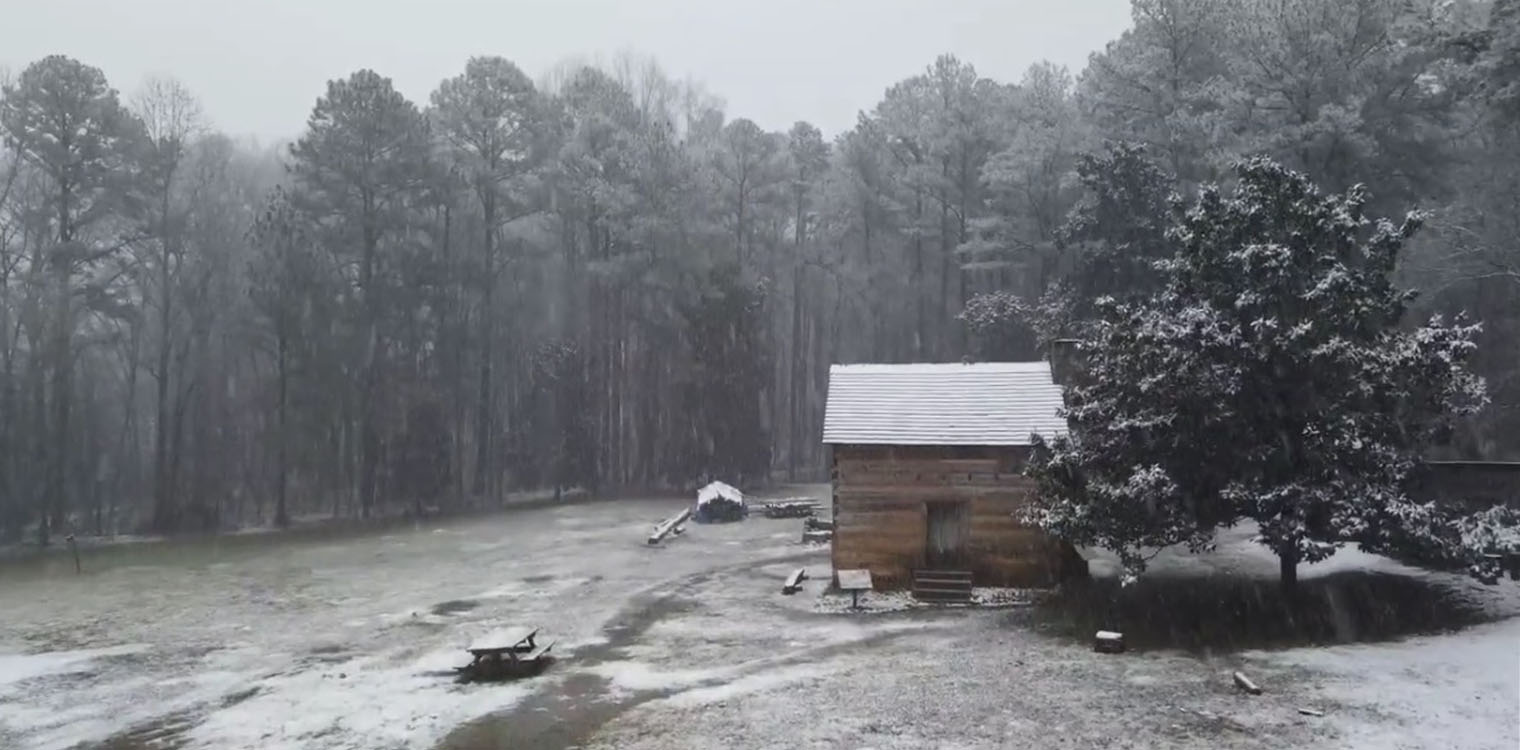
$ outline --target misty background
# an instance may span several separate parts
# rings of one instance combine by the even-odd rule
[[[558,67],[579,62],[610,62],[619,56],[654,57],[672,78],[696,81],[767,130],[783,130],[800,119],[812,122],[830,138],[853,126],[857,111],[869,110],[886,87],[917,72],[925,62],[948,50],[975,63],[984,75],[1001,80],[1016,80],[1031,63],[1046,59],[1074,70],[1130,23],[1125,0],[917,2],[913,0],[781,0],[763,3],[708,2],[704,0],[434,0],[426,3],[403,0],[259,0],[251,3],[220,0],[54,0],[15,4],[6,11],[7,44],[0,52],[0,64],[17,71],[32,60],[56,52],[89,60],[123,85],[151,75],[172,74],[198,95],[211,122],[224,132],[272,141],[296,138],[323,82],[369,66],[392,78],[398,91],[419,102],[444,78],[455,74],[473,54],[502,54],[536,79]]]
[[[1052,332],[1035,302],[1055,299],[1080,312],[1105,293],[1145,297],[1157,290],[1147,260],[1170,254],[1168,196],[1231,180],[1239,157],[1266,155],[1334,192],[1366,184],[1374,217],[1425,210],[1428,226],[1401,255],[1397,283],[1422,290],[1405,323],[1464,312],[1483,323],[1470,366],[1487,381],[1489,404],[1432,454],[1481,460],[1520,458],[1520,282],[1515,0],[995,2],[547,3],[142,3],[32,2],[8,8],[0,167],[0,537],[46,542],[58,533],[209,530],[323,517],[430,513],[495,505],[514,493],[684,491],[715,478],[746,486],[827,476],[820,429],[830,363],[1039,359]]]

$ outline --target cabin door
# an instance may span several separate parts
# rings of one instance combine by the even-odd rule
[[[929,569],[963,569],[966,562],[966,545],[969,534],[969,502],[930,502],[926,504],[927,532],[925,563]]]

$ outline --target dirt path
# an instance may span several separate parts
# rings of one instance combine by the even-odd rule
[[[0,747],[59,748],[111,740],[126,748],[136,738],[166,740],[194,747],[320,748],[426,746],[460,724],[527,699],[533,686],[454,686],[448,678],[471,638],[506,624],[533,623],[558,640],[555,651],[571,661],[581,649],[608,648],[605,626],[646,593],[727,565],[803,553],[793,523],[759,522],[707,528],[659,548],[643,544],[650,525],[684,503],[681,499],[609,502],[511,512],[494,517],[329,539],[306,537],[248,542],[136,545],[78,576],[48,567],[0,568],[0,738]]]

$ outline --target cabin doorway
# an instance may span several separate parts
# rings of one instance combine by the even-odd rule
[[[925,563],[928,569],[964,569],[966,561],[966,545],[969,534],[969,503],[962,501],[926,502],[927,533]]]

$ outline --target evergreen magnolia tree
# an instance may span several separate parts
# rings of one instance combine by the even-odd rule
[[[1472,552],[1458,520],[1405,497],[1402,483],[1423,449],[1457,415],[1473,411],[1485,401],[1483,383],[1465,367],[1479,326],[1435,320],[1414,330],[1399,327],[1412,294],[1396,288],[1390,280],[1401,249],[1420,224],[1413,215],[1400,226],[1364,216],[1367,192],[1358,186],[1342,195],[1321,195],[1308,178],[1260,157],[1236,165],[1239,184],[1231,196],[1209,187],[1169,231],[1177,254],[1157,264],[1163,287],[1152,299],[1122,303],[1104,297],[1084,342],[1087,376],[1067,394],[1071,436],[1038,446],[1030,468],[1041,489],[1028,520],[1074,543],[1118,550],[1130,577],[1144,569],[1143,549],[1186,543],[1195,551],[1208,548],[1215,528],[1250,518],[1260,525],[1257,540],[1278,554],[1284,587],[1295,584],[1298,563],[1324,560],[1343,544],[1358,543],[1363,550],[1450,561]]]

